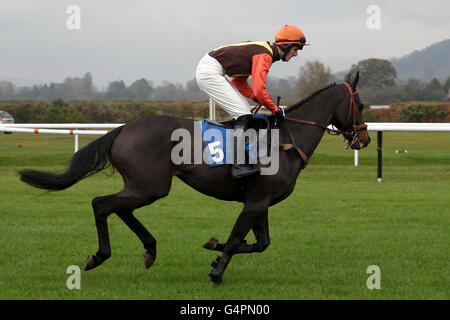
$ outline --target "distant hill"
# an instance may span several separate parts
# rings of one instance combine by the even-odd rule
[[[436,78],[442,82],[446,80],[450,75],[450,39],[448,39],[434,44],[424,49],[415,51],[401,58],[392,58],[391,62],[397,71],[397,79],[401,79],[406,80],[410,78],[415,78],[423,81],[428,82],[434,78]]]
[[[411,78],[419,79],[423,82],[430,82],[434,77],[443,82],[450,76],[450,39],[448,39],[434,44],[421,50],[417,50],[400,58],[391,58],[390,60],[397,72],[397,82],[405,81]],[[336,81],[342,81],[349,70],[336,72],[333,76]],[[359,63],[356,60],[354,64]]]

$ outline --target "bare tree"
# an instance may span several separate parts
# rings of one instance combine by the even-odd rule
[[[300,68],[299,75],[299,80],[295,91],[298,96],[302,98],[307,96],[320,89],[324,87],[330,83],[332,79],[331,71],[329,67],[325,67],[325,65],[318,61],[307,61],[305,65]]]

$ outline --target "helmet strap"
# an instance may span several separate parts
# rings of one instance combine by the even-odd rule
[[[283,54],[281,57],[281,60],[285,62],[286,62],[286,56],[292,46],[293,45],[287,44],[283,44],[281,45],[277,45],[278,49],[279,47],[280,49]]]

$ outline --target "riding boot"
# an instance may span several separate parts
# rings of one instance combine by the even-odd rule
[[[244,115],[239,117],[236,121],[234,128],[234,137],[236,137],[235,143],[236,149],[235,163],[232,166],[231,171],[232,177],[236,179],[239,178],[260,173],[260,168],[246,164],[247,152],[243,150],[245,150],[245,132],[248,128],[252,115]]]

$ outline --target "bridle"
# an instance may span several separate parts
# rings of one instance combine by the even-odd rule
[[[351,146],[354,143],[358,141],[360,139],[357,133],[360,131],[367,129],[367,124],[361,123],[360,116],[358,110],[358,108],[355,101],[355,97],[358,93],[358,91],[353,91],[350,85],[346,82],[344,82],[348,90],[350,97],[350,102],[348,114],[347,116],[346,123],[348,123],[348,122],[352,113],[353,121],[352,130],[349,134],[349,132],[342,132],[343,136],[347,138],[351,138],[354,140],[347,146]]]
[[[357,105],[354,97],[358,94],[358,91],[353,91],[350,85],[346,82],[344,82],[349,94],[350,99],[349,104],[349,108],[346,120],[346,125],[349,121],[352,115],[352,131],[348,131],[328,128],[328,126],[314,121],[303,120],[286,117],[285,120],[295,123],[319,127],[325,130],[328,134],[337,135],[343,135],[348,141],[347,149],[348,148],[361,139],[357,132],[367,129],[367,124],[361,123]],[[347,127],[345,124],[343,128]]]

